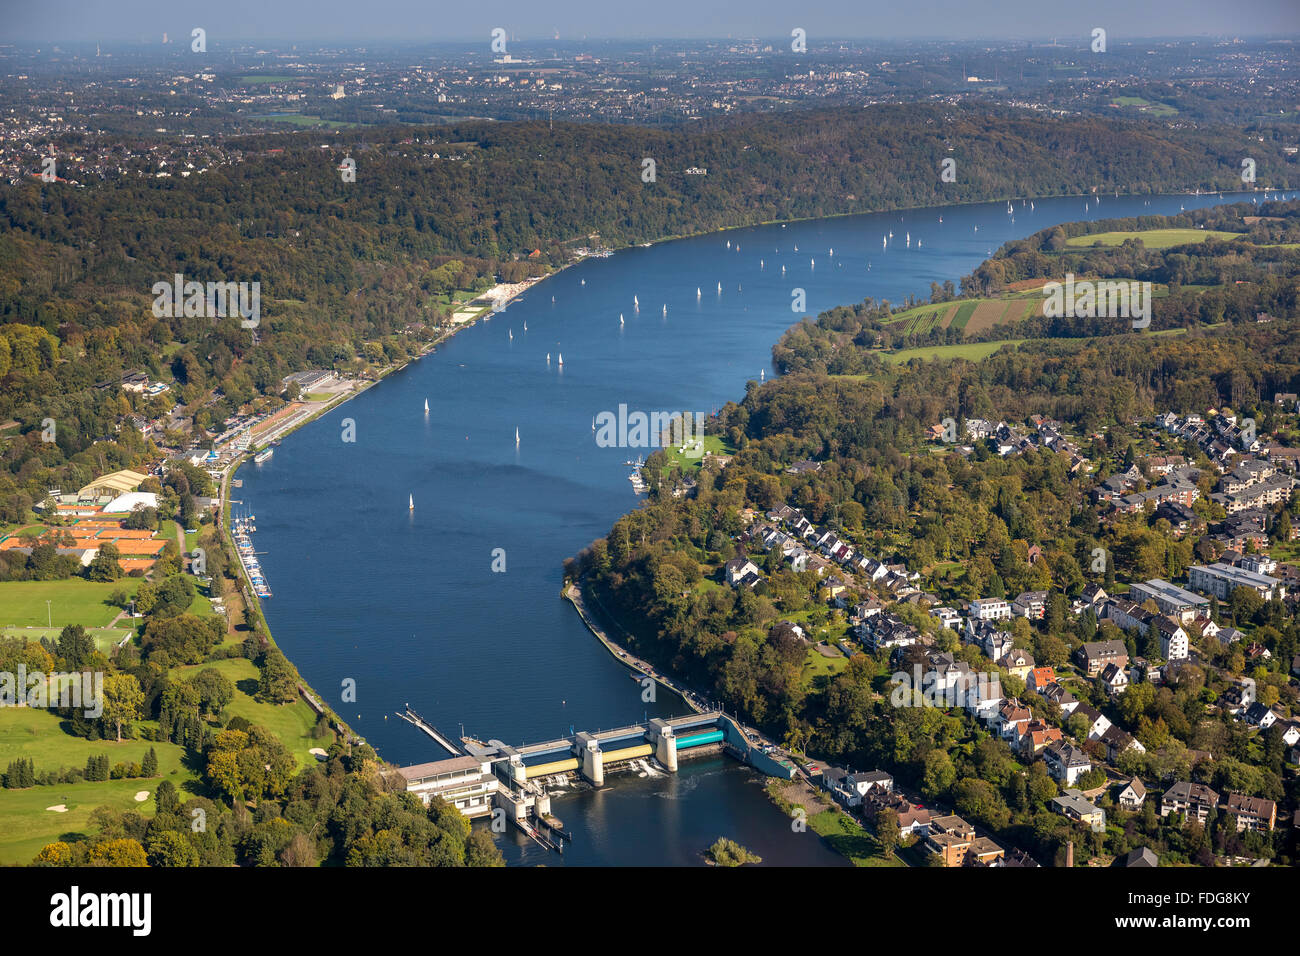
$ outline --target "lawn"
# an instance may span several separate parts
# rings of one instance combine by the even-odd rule
[[[119,645],[125,637],[133,633],[132,629],[128,627],[87,629],[88,634],[95,640],[97,648],[108,657],[113,648]],[[61,632],[61,628],[31,627],[2,627],[0,631],[0,636],[24,638],[29,641],[38,641],[45,638],[56,640]]]
[[[103,804],[122,810],[134,808],[151,815],[154,808],[152,801],[136,802],[133,795],[142,790],[153,791],[164,776],[184,792],[196,776],[183,765],[184,749],[178,745],[137,740],[117,741],[91,741],[63,733],[60,717],[47,710],[28,708],[0,708],[0,768],[19,757],[31,757],[38,772],[69,767],[84,768],[88,756],[108,753],[111,763],[139,762],[152,745],[158,755],[160,777],[39,786],[21,790],[0,790],[0,865],[28,864],[42,846],[72,832],[87,832],[90,812]],[[56,813],[45,808],[64,803],[69,812]]]
[[[895,856],[885,857],[881,845],[868,831],[836,809],[829,809],[808,818],[809,827],[821,836],[835,850],[852,861],[855,866],[868,867],[902,867],[907,865]]]
[[[212,662],[172,668],[170,673],[173,678],[190,679],[203,669],[213,668],[221,672],[236,685],[237,694],[222,714],[220,723],[224,726],[233,716],[242,716],[250,722],[265,727],[280,739],[295,757],[301,769],[314,764],[317,759],[308,752],[312,747],[328,747],[310,736],[316,722],[316,715],[301,698],[291,704],[279,705],[260,702],[254,699],[259,673],[253,662],[241,657]]]
[[[694,457],[689,457],[681,452],[682,446],[673,445],[662,448],[668,458],[664,473],[674,465],[680,466],[685,473],[701,468],[704,457],[703,453]],[[711,435],[705,435],[703,442],[703,452],[718,455],[727,455],[734,454],[735,449],[727,446],[721,436]]]
[[[126,577],[114,582],[89,582],[79,578],[57,581],[42,581],[0,582],[0,625],[47,626],[47,600],[51,601],[49,623],[58,629],[74,623],[89,627],[105,627],[112,621],[120,609],[107,604],[107,596],[117,589],[125,589],[130,596],[135,594],[141,579]]]
[[[997,340],[997,341],[921,347],[901,350],[897,352],[885,352],[879,353],[884,360],[895,364],[904,363],[914,358],[930,359],[947,359],[960,358],[975,362],[995,353],[1005,345],[1015,345],[1027,340],[1023,339]]]
[[[1178,115],[1178,110],[1168,104],[1150,101],[1138,96],[1117,96],[1112,99],[1111,103],[1116,106],[1125,107],[1136,107],[1139,111],[1163,118]]]
[[[1211,237],[1227,240],[1242,238],[1242,234],[1217,230],[1208,230],[1183,228],[1159,229],[1105,232],[1073,237],[1066,241],[1066,245],[1074,248],[1089,247],[1099,244],[1105,246],[1117,246],[1129,239],[1139,238],[1148,249],[1166,249],[1176,246],[1202,242]]]

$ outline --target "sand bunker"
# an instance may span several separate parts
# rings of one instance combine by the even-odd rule
[[[322,761],[328,758],[327,752],[321,748],[318,747],[309,749],[309,753],[316,757],[317,759]]]
[[[46,810],[51,812],[62,813],[67,812],[67,807],[63,804],[58,804],[46,808]]]
[[[150,795],[148,790],[143,790],[136,793],[134,797],[136,802],[142,802],[148,799]]]

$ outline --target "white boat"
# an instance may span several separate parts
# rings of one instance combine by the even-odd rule
[[[667,308],[665,303],[662,308],[662,315],[666,316],[667,312]]]
[[[726,246],[729,250],[731,248],[731,244],[730,240],[726,240]]]
[[[563,366],[563,362],[562,353],[558,353],[557,359],[557,363],[559,366]]]
[[[887,237],[882,237],[882,250],[886,248],[887,248]]]
[[[815,269],[815,258],[810,258],[810,268]]]
[[[517,448],[520,443],[520,435],[518,427],[516,427],[515,441]]]
[[[784,275],[786,271],[786,268],[783,264],[781,268],[782,275]]]
[[[546,361],[548,366],[550,365],[551,359],[549,351],[546,356]]]
[[[424,401],[424,410],[425,414],[428,414],[430,410],[429,405],[427,398]]]
[[[513,338],[512,330],[508,330],[508,337],[511,342]]]
[[[639,308],[639,301],[638,297],[634,294],[634,307]]]
[[[585,278],[580,280],[580,285],[585,286]]]
[[[1012,203],[1008,200],[1007,206],[1007,210],[1008,214],[1013,213],[1013,208]]]
[[[828,257],[833,257],[834,251],[831,247],[828,251]]]
[[[701,288],[697,286],[697,299],[701,298],[702,294]]]
[[[414,510],[413,493],[409,498],[408,510]]]
[[[765,370],[760,370],[760,382],[765,381]]]
[[[253,459],[256,464],[260,464],[272,457],[274,449],[268,447],[257,453]]]
[[[922,244],[922,240],[918,237],[918,249],[920,249]]]
[[[526,319],[523,323],[523,331],[526,332],[527,330],[527,326]]]
[[[794,252],[798,253],[798,247],[796,243],[794,246]]]
[[[717,293],[720,294],[722,290],[721,284],[719,281],[717,284]]]
[[[938,221],[941,225],[943,221],[943,217],[941,216],[938,217]]]
[[[905,234],[905,241],[906,247],[910,248],[910,231]]]
[[[624,327],[624,318],[623,314],[620,313],[620,327]]]
[[[760,259],[760,269],[764,269],[765,267],[765,263],[763,259]]]

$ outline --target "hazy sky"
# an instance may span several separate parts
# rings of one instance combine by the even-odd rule
[[[810,54],[819,39],[931,37],[1020,38],[1087,36],[1093,27],[1106,27],[1111,43],[1122,43],[1125,37],[1209,35],[1292,36],[1300,33],[1300,0],[898,0],[703,0],[578,0],[445,3],[440,0],[0,0],[0,42],[159,41],[165,31],[175,43],[197,26],[207,30],[210,48],[222,40],[352,40],[457,41],[486,39],[498,25],[518,39],[663,38],[788,37],[795,26],[806,29]]]

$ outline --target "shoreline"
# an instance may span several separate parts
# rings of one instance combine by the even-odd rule
[[[472,327],[502,311],[523,294],[536,288],[546,280],[593,257],[584,256],[559,266],[527,283],[500,284],[474,298],[482,298],[499,288],[514,289],[498,300],[500,308],[486,307],[473,317],[444,328],[416,355],[399,365],[391,366],[357,388],[336,397],[276,436],[276,440],[281,440],[365,392],[391,375],[426,357],[460,331]],[[1013,200],[1004,198],[961,202],[946,202],[927,205],[885,208],[770,221],[765,220],[684,234],[664,236],[641,243],[634,243],[612,248],[615,253],[736,230],[887,213],[910,212],[946,207],[993,205]],[[234,549],[229,520],[229,485],[239,471],[253,456],[251,451],[232,461],[223,475],[221,484],[222,532],[224,540]],[[255,594],[241,564],[237,578],[247,606],[255,609],[261,619],[269,643],[278,648],[261,602]],[[570,599],[589,630],[617,657],[619,648],[595,629],[575,602]],[[1195,194],[1185,190],[1166,193],[1121,193],[1120,199],[1147,196],[1191,196]],[[652,668],[651,677],[692,705],[687,694],[656,676]],[[1019,199],[1091,198],[1092,194],[1013,197]],[[354,739],[365,742],[330,709],[335,721]],[[320,701],[324,698],[300,676],[300,687]],[[1262,192],[1257,189],[1217,193],[1220,198]]]

